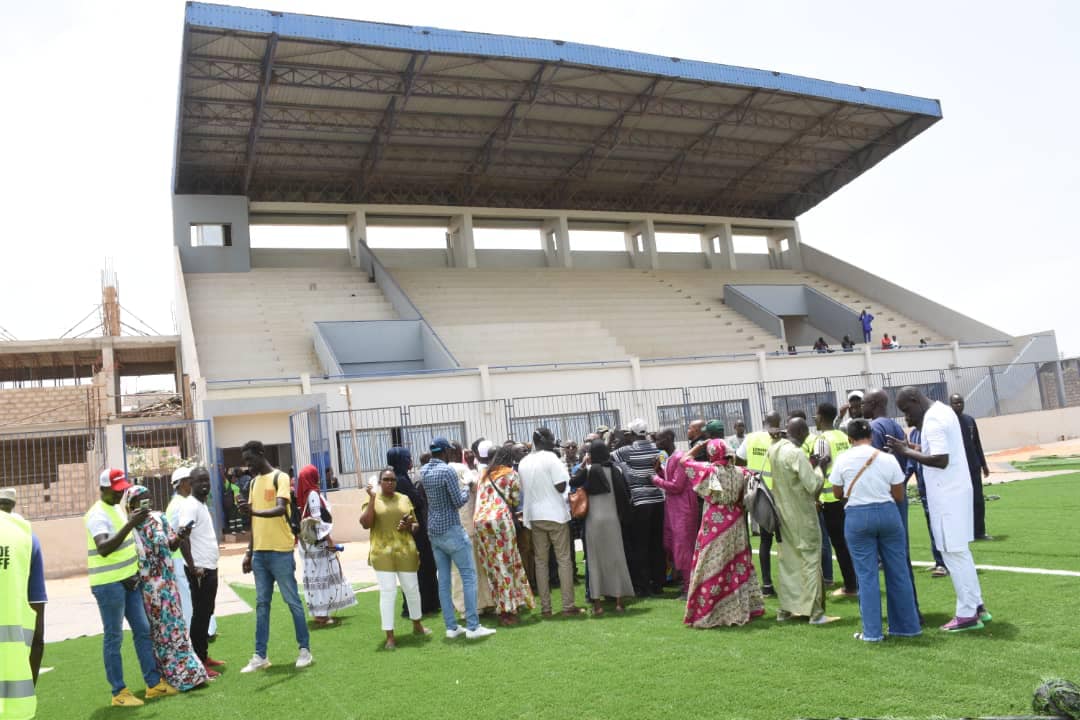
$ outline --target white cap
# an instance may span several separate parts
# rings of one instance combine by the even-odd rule
[[[848,393],[847,400],[857,399],[855,398],[862,400],[864,397],[864,393],[859,390],[854,390]]]
[[[647,424],[645,420],[641,418],[635,418],[629,425],[629,431],[636,435],[644,435],[647,431]]]
[[[171,483],[174,488],[180,484],[182,480],[190,478],[192,471],[192,467],[182,466],[174,470],[171,476]]]
[[[13,487],[6,487],[4,488],[0,488],[0,500],[6,500],[12,502],[16,502],[16,489]]]
[[[490,458],[492,448],[494,447],[494,443],[488,440],[484,440],[479,443],[477,447],[477,452],[478,458],[486,460]]]

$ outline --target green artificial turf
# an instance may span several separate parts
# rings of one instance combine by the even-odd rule
[[[1048,456],[1036,457],[1026,461],[1017,461],[1010,463],[1019,470],[1026,471],[1067,470],[1080,470],[1080,456],[1073,455],[1069,456]]]
[[[289,615],[278,597],[273,608],[269,656],[275,666],[250,676],[238,673],[252,653],[254,614],[223,617],[211,655],[230,662],[225,674],[206,689],[151,702],[137,710],[111,709],[100,658],[100,636],[48,645],[44,664],[56,667],[39,681],[39,717],[52,719],[117,717],[217,719],[234,718],[639,718],[954,717],[1029,713],[1032,690],[1043,677],[1058,676],[1080,681],[1080,624],[1075,621],[1080,578],[981,572],[984,596],[995,618],[985,631],[946,636],[935,628],[951,616],[955,600],[950,581],[916,569],[917,589],[928,627],[922,637],[868,645],[851,639],[859,624],[856,600],[830,602],[828,610],[844,619],[825,627],[775,623],[776,601],[768,601],[768,617],[741,628],[700,631],[682,627],[682,604],[673,597],[632,602],[626,615],[540,621],[537,614],[526,615],[522,625],[478,642],[444,640],[440,615],[424,620],[436,633],[428,640],[411,637],[407,620],[399,620],[399,650],[381,651],[377,592],[360,593],[358,606],[340,613],[340,625],[312,631],[313,667],[299,672],[292,667],[296,654]],[[993,488],[1003,498],[988,506],[988,524],[1000,542],[975,544],[976,561],[1042,567],[1075,567],[1075,518],[1080,496],[1080,474]],[[929,559],[920,507],[912,505],[913,557]],[[129,638],[124,641],[126,677],[139,695],[142,687]],[[236,587],[242,598],[253,604],[253,589]]]

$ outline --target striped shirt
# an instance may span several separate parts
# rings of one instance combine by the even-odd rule
[[[655,460],[660,452],[655,444],[647,440],[637,440],[630,445],[624,446],[615,451],[612,456],[615,461],[625,464],[630,471],[626,474],[626,479],[630,492],[632,506],[664,503],[665,497],[663,491],[652,484]]]
[[[469,493],[467,488],[462,488],[456,471],[440,459],[433,459],[421,469],[421,481],[428,500],[428,535],[433,536],[442,535],[456,526],[461,527],[459,509],[468,501]]]

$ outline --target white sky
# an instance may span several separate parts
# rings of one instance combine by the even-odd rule
[[[536,5],[495,1],[362,3],[327,0],[247,0],[274,10],[568,40],[778,71],[941,99],[945,119],[800,219],[803,240],[1013,334],[1055,329],[1066,355],[1080,354],[1080,324],[1074,318],[1078,259],[1075,213],[1080,205],[1080,93],[1075,92],[1080,74],[1080,3],[1071,0],[1018,2],[911,0],[903,4],[824,0],[612,2],[552,0]],[[162,332],[172,332],[172,272],[170,188],[184,3],[179,0],[76,2],[0,2],[0,77],[4,78],[0,124],[0,204],[4,226],[0,264],[0,325],[22,339],[57,336],[97,304],[103,260],[110,255],[120,279],[122,304]]]

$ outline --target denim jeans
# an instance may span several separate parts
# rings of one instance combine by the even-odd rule
[[[136,651],[147,689],[156,685],[161,681],[151,640],[149,623],[145,612],[141,590],[137,587],[128,591],[120,581],[90,587],[97,603],[103,626],[103,657],[106,675],[114,696],[125,688],[121,652],[123,633],[123,622],[125,617],[131,630]]]
[[[845,537],[858,581],[859,601],[864,640],[879,641],[884,638],[882,621],[878,564],[879,555],[884,566],[889,633],[898,636],[918,636],[921,630],[906,554],[907,540],[897,503],[889,502],[867,505],[847,506],[845,510]]]
[[[465,609],[466,629],[475,630],[479,625],[479,618],[477,612],[477,576],[471,543],[463,527],[458,525],[443,534],[429,536],[437,569],[440,602],[444,618],[445,626],[448,630],[456,629],[458,625],[452,599],[451,563],[457,568],[462,580]]]
[[[897,504],[904,532],[904,540],[905,560],[915,602],[916,613],[921,614],[919,606],[917,591],[915,584],[913,568],[911,564],[910,549],[910,541],[908,515],[909,515],[909,503],[905,492],[903,500]]]
[[[256,588],[256,626],[255,653],[263,658],[267,658],[267,646],[269,637],[270,609],[274,585],[276,581],[280,592],[292,615],[296,640],[299,648],[310,648],[310,639],[303,604],[299,596],[295,574],[295,559],[292,552],[274,551],[254,551],[252,559],[252,567]]]

